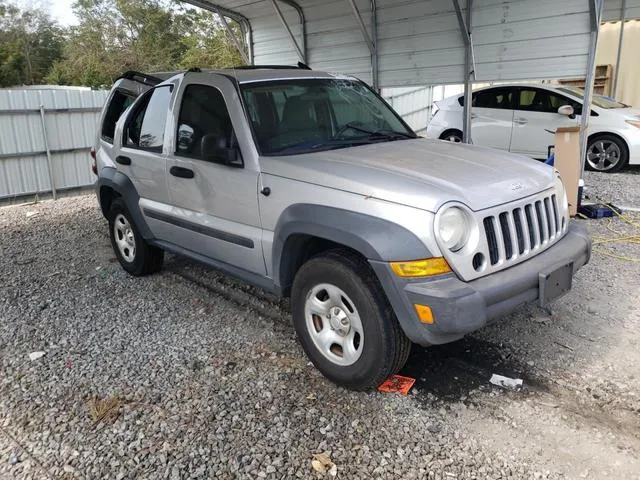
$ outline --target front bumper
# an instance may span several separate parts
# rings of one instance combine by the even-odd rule
[[[513,311],[523,304],[539,299],[539,273],[573,262],[573,274],[589,261],[591,253],[591,241],[583,225],[572,222],[565,237],[545,251],[515,266],[469,282],[462,281],[454,274],[424,279],[405,279],[395,276],[387,263],[370,261],[404,331],[412,342],[422,345],[442,344],[457,340],[465,334],[481,328],[491,321]],[[414,308],[414,304],[428,305],[432,310],[435,320],[434,324],[424,324],[420,322]]]

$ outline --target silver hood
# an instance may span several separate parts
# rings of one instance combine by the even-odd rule
[[[260,158],[261,169],[263,173],[315,184],[435,212],[444,202],[459,201],[476,211],[495,206],[529,196],[554,186],[555,177],[553,168],[526,157],[487,148],[427,139],[394,141],[341,149],[287,156]]]

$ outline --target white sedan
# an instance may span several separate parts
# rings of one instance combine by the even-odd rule
[[[579,125],[583,99],[583,89],[539,84],[535,85],[503,85],[479,89],[472,93],[472,118],[471,139],[474,144],[502,149],[540,159],[547,158],[550,146],[554,144],[554,133],[557,128]],[[640,111],[602,96],[594,95],[588,130],[589,138],[587,149],[587,167],[601,172],[615,172],[629,164],[640,164]],[[427,127],[427,137],[458,142],[462,140],[463,111],[464,97],[459,95],[435,103],[438,108]]]

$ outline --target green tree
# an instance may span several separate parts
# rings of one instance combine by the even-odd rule
[[[61,58],[64,38],[62,29],[44,13],[37,11],[22,11],[12,6],[0,1],[0,86],[32,85],[41,83],[54,63]]]
[[[64,50],[63,58],[52,66],[48,79],[52,83],[83,85],[98,87],[108,86],[125,70],[137,70],[147,72],[170,71],[194,67],[209,68],[242,64],[241,56],[233,46],[216,17],[209,11],[183,7],[181,3],[164,0],[78,0],[74,5],[74,11],[80,23],[69,30],[68,37]]]

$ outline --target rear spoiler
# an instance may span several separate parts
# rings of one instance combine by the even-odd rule
[[[134,81],[148,86],[153,87],[164,81],[163,79],[150,75],[135,71],[127,71],[115,80],[126,79]]]

